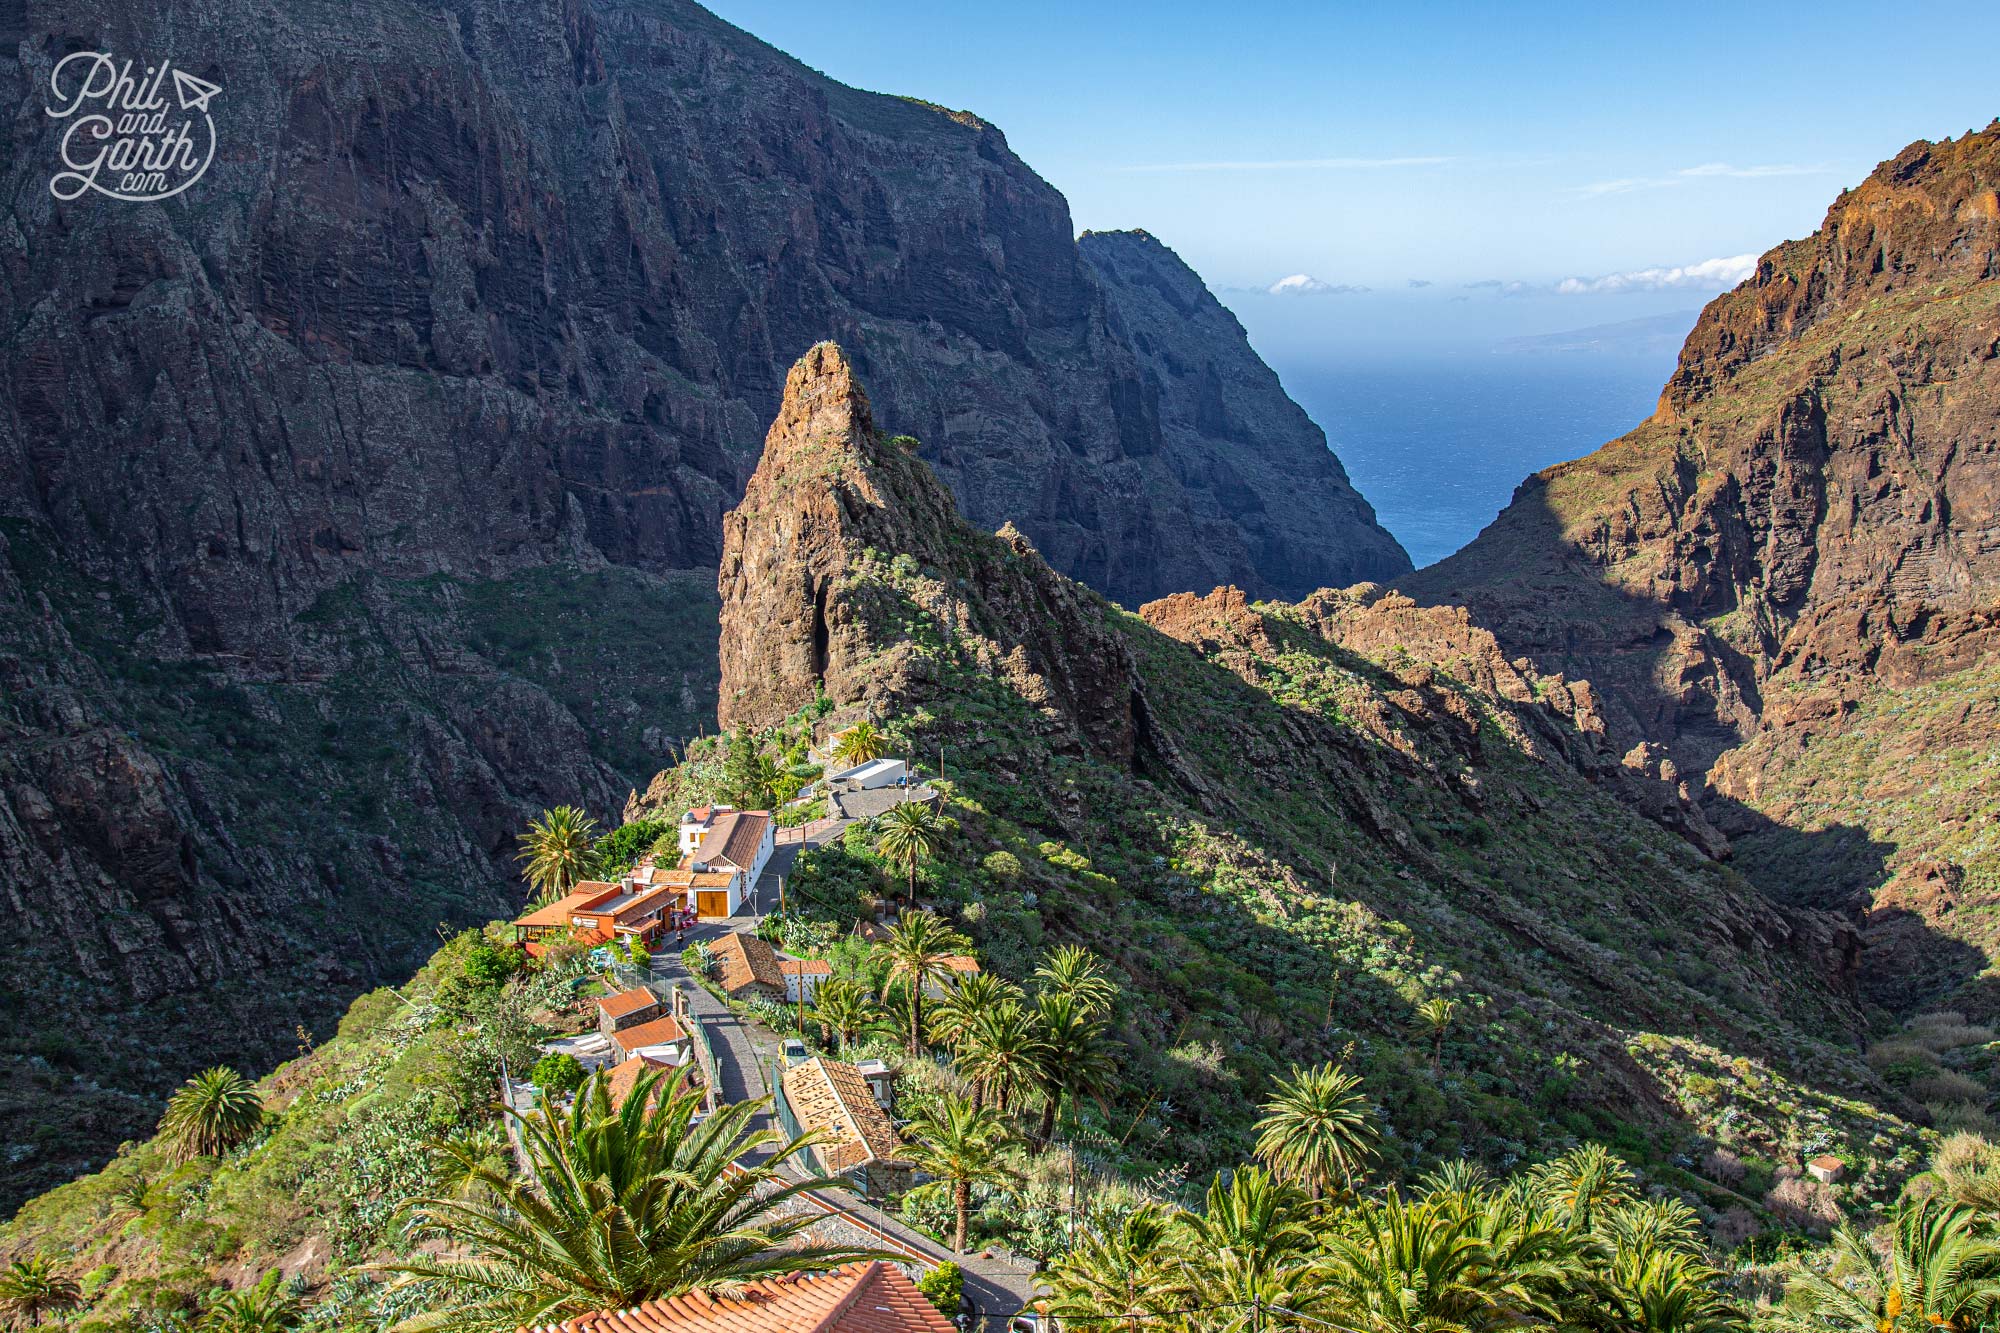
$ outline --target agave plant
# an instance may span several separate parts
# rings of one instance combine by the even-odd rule
[[[158,1128],[174,1160],[183,1163],[226,1152],[252,1137],[265,1119],[261,1099],[253,1084],[231,1068],[219,1066],[198,1073],[173,1094]]]
[[[811,1137],[792,1140],[750,1126],[769,1100],[729,1104],[697,1122],[702,1098],[674,1076],[644,1073],[622,1105],[614,1107],[606,1080],[594,1075],[566,1112],[547,1107],[517,1123],[531,1169],[528,1179],[512,1179],[504,1164],[467,1159],[474,1150],[458,1144],[435,1145],[453,1163],[452,1177],[479,1187],[450,1197],[419,1198],[410,1205],[413,1230],[447,1239],[455,1253],[446,1257],[423,1255],[381,1266],[426,1311],[397,1325],[406,1332],[503,1333],[675,1295],[697,1287],[728,1285],[890,1254],[806,1239],[817,1213],[787,1209],[788,1202],[805,1191],[851,1188],[843,1179],[791,1176],[786,1167],[810,1145]],[[746,1154],[758,1158],[753,1166],[736,1165]]]

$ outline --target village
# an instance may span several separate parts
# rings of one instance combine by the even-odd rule
[[[806,1145],[790,1174],[839,1181],[845,1188],[804,1193],[800,1207],[818,1213],[811,1235],[889,1253],[899,1260],[891,1277],[842,1270],[819,1282],[922,1282],[921,1312],[884,1330],[929,1328],[930,1307],[955,1307],[964,1326],[1034,1329],[1035,1260],[989,1248],[968,1254],[962,1209],[954,1237],[929,1235],[898,1214],[897,1203],[937,1177],[936,1161],[908,1138],[909,1108],[899,1105],[898,1082],[939,1083],[944,1052],[924,1048],[923,1032],[970,1021],[991,1000],[965,939],[907,900],[878,918],[856,920],[842,937],[796,927],[805,915],[786,899],[785,881],[800,853],[902,811],[908,819],[932,819],[942,796],[907,759],[879,753],[886,740],[870,721],[831,731],[810,755],[823,773],[785,804],[818,817],[788,824],[785,810],[739,809],[715,801],[681,811],[671,846],[655,845],[614,876],[577,880],[513,921],[512,937],[531,959],[585,950],[592,1024],[546,1040],[534,1069],[507,1071],[501,1092],[511,1120],[567,1105],[589,1079],[600,1080],[619,1109],[642,1087],[693,1089],[705,1114],[725,1105],[769,1099],[756,1121]],[[1003,1099],[1019,1078],[1007,1074],[996,1082]]]

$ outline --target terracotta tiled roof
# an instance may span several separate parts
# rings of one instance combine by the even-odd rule
[[[732,812],[717,819],[714,825],[702,838],[696,854],[700,861],[713,865],[732,866],[747,872],[754,866],[757,854],[771,821],[767,812]]]
[[[953,1327],[900,1269],[878,1261],[851,1264],[821,1275],[790,1275],[744,1284],[725,1295],[701,1290],[620,1310],[599,1312],[542,1328],[544,1333],[752,1333],[953,1333]]]
[[[660,1004],[660,999],[648,988],[642,986],[637,988],[599,997],[596,1001],[596,1006],[603,1015],[612,1019],[623,1017]]]
[[[842,1173],[879,1161],[893,1161],[903,1146],[891,1122],[872,1096],[865,1078],[855,1066],[825,1057],[816,1057],[788,1068],[782,1076],[783,1091],[802,1130],[824,1132],[814,1151],[830,1173]]]
[[[581,881],[569,893],[557,901],[529,912],[517,919],[518,925],[560,927],[568,924],[570,916],[579,910],[588,910],[590,906],[617,892],[615,886],[600,881]]]
[[[662,884],[643,892],[615,912],[615,920],[622,925],[628,925],[650,915],[657,915],[672,905],[677,895],[673,887]]]
[[[778,960],[782,973],[789,975],[809,975],[830,976],[832,969],[829,961],[821,959],[797,959],[785,958]]]
[[[740,872],[734,870],[702,872],[695,872],[683,866],[674,870],[659,872],[658,882],[683,890],[689,887],[700,888],[727,888]]]
[[[673,1043],[686,1039],[686,1034],[675,1018],[669,1015],[614,1032],[610,1039],[627,1058],[642,1048]]]
[[[970,956],[962,955],[945,956],[941,961],[944,967],[954,972],[962,974],[975,974],[981,971],[980,966],[976,960]]]
[[[725,935],[710,948],[720,967],[719,984],[726,993],[733,995],[739,990],[752,984],[761,984],[782,992],[785,983],[774,951],[767,942],[754,936],[732,932]]]
[[[636,1055],[609,1069],[603,1076],[614,1107],[622,1107],[635,1089],[640,1076],[650,1071],[665,1071],[660,1081],[661,1090],[670,1088],[676,1081],[673,1071],[678,1068],[686,1071],[680,1075],[682,1080],[698,1082],[698,1070],[691,1065],[678,1067],[656,1062]],[[658,1091],[651,1101],[658,1101]]]

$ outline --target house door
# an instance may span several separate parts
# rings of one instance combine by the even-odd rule
[[[698,914],[704,918],[725,918],[729,915],[728,896],[727,890],[696,890],[696,905]]]

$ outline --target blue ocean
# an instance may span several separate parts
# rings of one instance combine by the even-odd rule
[[[1420,568],[1465,546],[1499,512],[1523,478],[1546,466],[1581,456],[1634,427],[1650,414],[1675,361],[1671,351],[1645,355],[1554,356],[1523,354],[1460,355],[1410,361],[1349,360],[1334,364],[1278,367],[1287,389],[1323,429],[1354,482]]]

